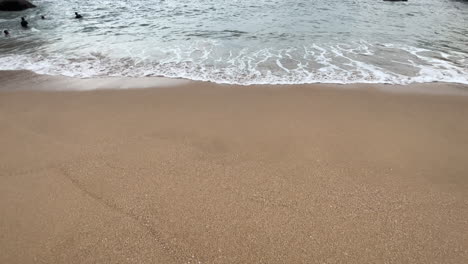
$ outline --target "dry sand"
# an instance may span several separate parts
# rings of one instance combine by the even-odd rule
[[[0,188],[0,263],[358,263],[468,263],[468,96],[384,93],[369,86],[364,89],[338,89],[323,85],[240,87],[183,81],[177,86],[164,82],[154,89],[104,90],[83,92],[25,91],[19,90],[89,86],[93,81],[46,77],[23,72],[1,72],[0,77]],[[435,90],[466,89],[466,86],[432,85]]]

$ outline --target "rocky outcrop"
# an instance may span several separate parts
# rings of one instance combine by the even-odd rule
[[[0,11],[19,11],[24,10],[30,8],[36,7],[35,5],[26,0],[0,0]]]

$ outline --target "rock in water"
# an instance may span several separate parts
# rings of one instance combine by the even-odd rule
[[[26,0],[0,0],[0,11],[19,11],[24,10],[30,8],[36,7],[35,5]]]

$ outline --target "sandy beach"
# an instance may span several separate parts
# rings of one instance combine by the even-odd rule
[[[0,72],[0,263],[328,263],[466,263],[468,256],[468,100],[466,85],[434,84],[393,87],[397,91],[412,90],[408,93],[386,91],[385,86],[359,85],[234,86],[179,80],[116,79],[109,81],[72,79],[38,75],[27,72]]]

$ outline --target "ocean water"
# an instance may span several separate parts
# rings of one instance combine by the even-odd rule
[[[382,83],[403,84],[427,82],[451,82],[468,84],[468,0],[410,0],[406,2],[387,2],[380,0],[215,0],[34,0],[38,8],[20,12],[0,12],[0,30],[9,29],[11,37],[0,37],[0,70],[26,69],[45,74],[81,77],[128,76],[132,77],[159,76],[240,84],[355,83]],[[19,27],[20,16],[25,16],[32,27],[26,31]],[[74,19],[75,10],[85,17],[80,20]],[[39,15],[44,15],[48,18],[42,21]]]

